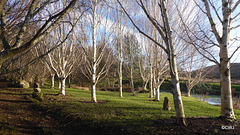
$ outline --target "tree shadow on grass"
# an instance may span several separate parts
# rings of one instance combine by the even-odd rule
[[[26,95],[30,95],[28,94],[16,93],[10,93],[4,92],[0,92],[1,95],[21,95],[25,96]]]
[[[4,99],[0,99],[0,103],[1,101],[5,102],[18,103],[32,103],[32,101],[28,101],[20,100],[10,100]]]
[[[156,121],[155,122],[155,127],[153,127],[154,134],[186,134],[184,135],[193,134],[239,134],[240,130],[240,123],[237,121],[232,122],[228,121],[225,120],[227,119],[218,118],[204,117],[200,117],[186,118],[187,123],[187,127],[182,126],[177,124],[176,122],[176,118],[174,117],[169,118],[171,119],[160,119]],[[223,127],[221,126],[227,126],[230,128],[234,127],[233,128],[235,129],[222,129]]]
[[[53,130],[52,127],[36,126],[34,123],[30,122],[26,122],[28,123],[23,125],[15,124],[11,124],[7,122],[0,122],[0,128],[1,126],[0,134],[7,134],[8,131],[10,135],[11,134],[20,134],[18,133],[25,134],[44,134],[48,133],[50,134],[54,134],[54,132],[57,132]]]

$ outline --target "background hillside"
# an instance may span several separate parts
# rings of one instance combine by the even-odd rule
[[[231,78],[234,79],[240,79],[240,63],[231,63]],[[216,65],[211,65],[213,66],[206,67],[206,71],[208,71],[212,69],[213,68],[215,68],[215,70],[214,70],[205,77],[210,78],[220,78],[219,69],[220,68]]]

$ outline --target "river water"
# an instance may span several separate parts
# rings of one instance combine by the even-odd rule
[[[206,95],[196,94],[192,94],[191,96],[196,98],[200,100],[209,103],[207,104],[216,105],[221,105],[221,96],[219,95]],[[237,97],[233,97],[233,103],[235,103],[239,100],[238,99]]]
[[[221,105],[221,96],[219,95],[200,95],[194,94],[196,95],[191,95],[191,96],[201,100],[202,101],[209,103],[207,104],[216,105]]]

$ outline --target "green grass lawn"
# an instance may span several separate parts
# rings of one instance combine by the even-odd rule
[[[136,96],[132,96],[132,93],[124,93],[122,98],[118,97],[118,92],[97,91],[97,99],[100,103],[90,103],[91,98],[90,97],[91,94],[90,91],[84,90],[72,89],[66,88],[66,97],[53,95],[59,93],[59,90],[53,90],[44,88],[42,91],[44,94],[47,101],[42,103],[38,104],[38,108],[45,111],[58,117],[63,117],[67,122],[65,123],[75,123],[75,126],[84,126],[93,128],[98,129],[105,129],[111,133],[117,129],[126,131],[126,133],[133,133],[132,131],[136,128],[138,129],[135,133],[141,133],[143,134],[149,131],[152,125],[154,125],[154,121],[161,119],[169,119],[175,116],[175,111],[174,107],[172,94],[163,92],[161,93],[160,102],[156,102],[152,101],[153,99],[148,98],[148,93],[139,93],[138,92]],[[185,113],[186,117],[196,117],[205,116],[214,118],[220,116],[220,107],[210,105],[197,99],[190,97],[191,98],[182,96],[184,108]],[[171,103],[172,109],[169,111],[163,111],[163,101],[164,97],[169,97]],[[240,110],[235,110],[235,115],[238,120],[240,120]],[[77,119],[82,121],[80,122],[66,120],[71,117],[71,119]],[[71,127],[75,127],[72,124]]]

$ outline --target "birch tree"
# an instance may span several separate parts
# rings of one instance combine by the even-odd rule
[[[17,1],[9,1],[3,0],[5,1],[1,1],[0,11],[1,13],[1,19],[0,17],[1,25],[1,33],[2,48],[3,48],[0,53],[0,64],[1,64],[6,60],[11,57],[24,52],[28,50],[35,45],[40,41],[52,30],[56,27],[56,26],[65,16],[71,9],[75,4],[77,0],[74,0],[70,1],[68,5],[64,7],[60,10],[54,13],[49,11],[49,15],[43,14],[44,9],[45,10],[52,4],[56,4],[54,3],[53,3],[49,0],[47,0],[43,2],[39,2],[39,0],[25,1],[20,1],[18,4]],[[28,38],[23,37],[25,34],[27,29],[33,24],[31,23],[37,22],[39,22],[35,20],[43,20],[45,24],[41,25],[35,25],[37,31],[34,35]],[[18,16],[19,12],[11,12],[14,10],[19,9],[20,3],[21,4],[25,6],[25,10],[23,10],[23,14],[19,15]],[[40,18],[39,14],[43,15]],[[8,4],[5,3],[7,2]]]
[[[204,77],[214,70],[216,68],[206,69],[206,65],[208,65],[207,60],[205,59],[199,54],[197,52],[193,47],[194,46],[189,46],[189,44],[187,44],[188,47],[186,48],[189,48],[185,50],[185,57],[184,55],[182,66],[181,66],[184,71],[183,72],[184,79],[188,82],[186,82],[187,90],[187,96],[189,97],[191,96],[191,92],[194,87],[195,86],[201,82],[203,81]]]
[[[238,36],[235,34],[237,30],[239,30],[239,21],[240,15],[239,10],[239,6],[240,0],[235,1],[237,2],[224,0],[220,1],[204,0],[200,2],[194,1],[196,5],[202,14],[202,16],[198,17],[200,21],[201,20],[209,26],[194,23],[197,27],[198,31],[194,31],[187,23],[190,18],[184,18],[181,14],[182,21],[184,25],[186,32],[188,35],[188,42],[194,45],[195,49],[207,59],[212,62],[219,66],[220,77],[221,93],[221,116],[226,118],[235,119],[233,108],[231,87],[230,66],[230,60],[238,50],[240,46],[235,44],[239,43],[238,41]],[[204,29],[207,27],[211,29],[211,30]],[[205,22],[204,20],[206,16],[207,20]],[[229,47],[231,47],[231,54],[230,52]],[[207,43],[207,46],[202,45]],[[214,49],[214,52],[210,51]],[[233,33],[231,36],[230,32]],[[209,55],[210,57],[206,56]]]
[[[155,97],[155,101],[160,101],[160,87],[164,81],[166,77],[166,75],[168,75],[169,70],[168,63],[166,54],[164,53],[162,49],[155,45],[154,54],[154,73],[155,71],[154,76],[154,85],[156,93]]]
[[[134,70],[137,66],[137,60],[139,56],[140,51],[139,48],[139,43],[137,39],[134,34],[131,34],[129,33],[124,36],[124,55],[123,59],[124,57],[125,66],[129,74],[127,76],[130,82],[130,85],[134,96],[136,95],[134,87],[134,74],[135,74]]]
[[[45,66],[48,70],[50,74],[51,80],[51,84],[50,88],[53,89],[54,89],[55,81],[55,73],[56,75],[54,68],[53,70],[51,63],[53,62],[49,62],[47,58],[45,56],[44,58],[40,60],[42,64],[46,65]],[[47,46],[52,43],[45,41],[50,39],[45,38],[45,40],[40,42],[40,44],[35,47],[35,50],[34,55],[36,55],[38,57],[42,54],[46,53],[50,48],[50,46]],[[54,54],[53,53],[55,53],[55,51],[51,52],[52,54],[52,55],[56,55]],[[56,46],[55,44],[54,46]],[[51,58],[50,60],[52,60]]]
[[[149,74],[149,68],[148,64],[149,66],[148,59],[149,61],[148,57],[145,56],[146,52],[147,54],[147,50],[148,44],[147,46],[147,41],[144,40],[144,39],[142,40],[143,46],[141,47],[140,56],[138,58],[138,65],[139,71],[139,75],[142,80],[143,84],[142,85],[143,87],[142,88],[143,90],[147,90],[147,83],[148,85],[150,75]]]
[[[110,46],[111,45],[109,41],[112,34],[112,32],[111,31],[107,31],[107,28],[111,27],[108,23],[108,18],[109,6],[108,8],[105,1],[94,0],[91,0],[89,3],[90,10],[86,16],[87,21],[90,21],[90,26],[88,30],[88,22],[82,25],[81,28],[83,31],[83,35],[79,35],[77,36],[81,36],[79,42],[83,50],[84,54],[84,61],[85,63],[82,69],[83,74],[91,81],[91,101],[96,103],[97,102],[96,93],[96,86],[98,82],[106,76],[111,65],[113,61],[110,56],[112,55],[112,50]],[[100,66],[100,63],[103,57],[106,57],[104,64]],[[102,34],[101,41],[99,35]],[[91,40],[89,40],[89,35],[91,38]],[[86,33],[89,32],[91,33]]]
[[[173,96],[176,114],[177,121],[179,124],[186,125],[185,121],[185,117],[183,105],[181,95],[178,73],[176,61],[176,55],[174,49],[174,44],[172,35],[173,33],[170,22],[168,14],[168,10],[166,6],[165,0],[161,0],[154,6],[158,6],[160,8],[161,14],[162,23],[161,23],[154,18],[150,13],[148,9],[150,7],[145,6],[144,2],[141,0],[138,1],[139,6],[140,6],[149,20],[152,24],[157,30],[159,34],[162,38],[164,42],[165,46],[157,41],[152,37],[144,32],[137,26],[128,13],[121,4],[119,0],[117,0],[137,30],[142,34],[147,37],[157,45],[162,48],[167,55],[169,64],[170,71],[172,82],[171,80]]]
[[[117,42],[118,56],[118,60],[119,60],[118,64],[118,68],[119,82],[119,97],[122,97],[123,87],[122,81],[123,77],[122,68],[123,70],[123,41],[122,36],[123,38],[124,27],[122,23],[124,15],[124,13],[123,12],[119,12],[119,6],[120,5],[116,4],[117,14],[117,22],[118,26],[117,24],[118,33]]]

